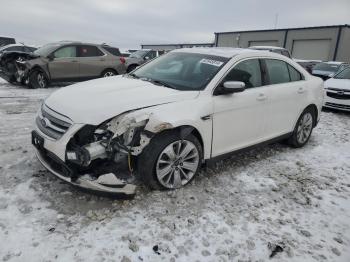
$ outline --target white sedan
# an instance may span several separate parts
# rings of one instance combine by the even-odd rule
[[[325,107],[330,108],[346,111],[350,111],[350,67],[348,67],[331,78],[325,82],[324,85],[326,91],[325,102]]]
[[[323,80],[312,76],[299,65],[287,57],[269,52],[246,49],[224,48],[193,48],[175,50],[145,64],[127,75],[84,82],[60,89],[47,98],[38,113],[36,120],[36,128],[32,133],[32,140],[39,160],[47,169],[60,178],[78,187],[104,193],[132,195],[136,187],[130,182],[130,175],[124,174],[128,170],[153,189],[171,189],[183,187],[194,178],[203,163],[245,149],[283,139],[287,139],[293,147],[302,147],[307,143],[319,119],[323,101]]]

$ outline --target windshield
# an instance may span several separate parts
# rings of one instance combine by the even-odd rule
[[[324,63],[320,63],[316,65],[315,65],[313,69],[313,70],[317,70],[330,72],[334,72],[338,71],[340,64],[332,64]]]
[[[350,67],[347,67],[335,76],[334,77],[334,78],[339,79],[350,79]]]
[[[188,53],[173,52],[164,55],[146,64],[135,71],[131,76],[160,83],[165,86],[179,90],[188,90],[192,91],[197,90],[203,90],[209,82],[217,73],[229,59],[227,58],[202,54]]]
[[[60,46],[60,44],[47,44],[34,51],[35,54],[45,57],[49,55],[49,54]]]
[[[132,55],[131,53],[129,57],[134,58],[142,58],[150,51],[148,50],[139,50],[135,52],[132,53]]]

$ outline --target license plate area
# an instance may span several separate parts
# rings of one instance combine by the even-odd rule
[[[36,131],[32,131],[32,144],[39,150],[40,150],[44,148],[44,138],[39,135]]]

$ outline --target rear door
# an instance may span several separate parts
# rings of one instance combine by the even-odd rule
[[[70,46],[65,46],[60,48],[53,53],[53,60],[48,63],[49,70],[51,77],[51,79],[55,80],[64,79],[74,79],[78,77],[79,73],[79,66],[77,58],[77,47],[74,45],[68,45]]]
[[[106,66],[108,62],[106,60],[106,54],[101,51],[97,46],[89,45],[79,45],[78,48],[78,53],[79,55],[78,60],[80,68],[79,77],[86,78],[93,78],[101,76],[102,72],[106,69]]]
[[[304,81],[301,73],[296,70],[293,66],[281,60],[275,59],[263,59],[262,61],[266,71],[269,85],[266,86],[266,91],[268,94],[268,108],[266,112],[266,124],[263,132],[266,134],[268,139],[271,139],[288,133],[292,131],[296,120],[301,112],[307,106],[307,92],[306,81]]]

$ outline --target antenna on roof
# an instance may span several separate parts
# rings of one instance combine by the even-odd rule
[[[275,18],[274,29],[278,28],[277,27],[279,15],[280,14],[276,13]]]

